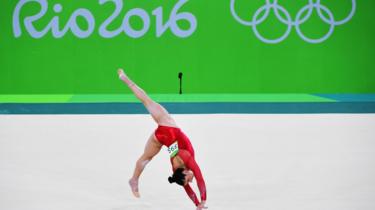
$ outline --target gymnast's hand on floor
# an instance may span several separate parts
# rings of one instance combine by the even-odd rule
[[[205,201],[203,201],[197,206],[197,210],[208,209],[207,205],[206,207],[205,205]]]

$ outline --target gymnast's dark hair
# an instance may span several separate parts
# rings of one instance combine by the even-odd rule
[[[185,168],[179,168],[175,170],[172,176],[168,177],[169,184],[170,182],[171,184],[175,182],[179,185],[184,186],[185,176],[187,176],[183,173],[184,169]]]

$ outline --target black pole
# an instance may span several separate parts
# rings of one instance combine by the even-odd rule
[[[182,79],[183,73],[181,72],[179,72],[178,76],[180,84],[179,90],[179,94],[182,94]]]

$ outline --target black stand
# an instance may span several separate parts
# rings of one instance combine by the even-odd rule
[[[179,94],[182,94],[182,78],[183,74],[181,71],[178,75],[179,81],[180,81]]]

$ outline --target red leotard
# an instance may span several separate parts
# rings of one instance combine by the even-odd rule
[[[199,167],[195,160],[194,150],[190,141],[188,138],[179,128],[159,125],[155,132],[155,136],[158,141],[162,144],[168,147],[172,144],[177,141],[178,146],[179,150],[177,155],[184,161],[185,167],[193,172],[196,179],[197,183],[200,193],[202,202],[206,200],[206,189],[205,182]],[[188,184],[183,187],[188,195],[195,204],[196,206],[200,203],[195,193],[192,189],[189,184]],[[172,158],[171,161],[172,163]]]
[[[179,149],[183,149],[189,151],[189,152],[193,157],[195,156],[194,151],[194,150],[190,141],[186,135],[182,132],[180,128],[159,125],[157,129],[155,131],[155,136],[158,141],[162,144],[168,147],[176,141],[178,142],[178,145]]]

